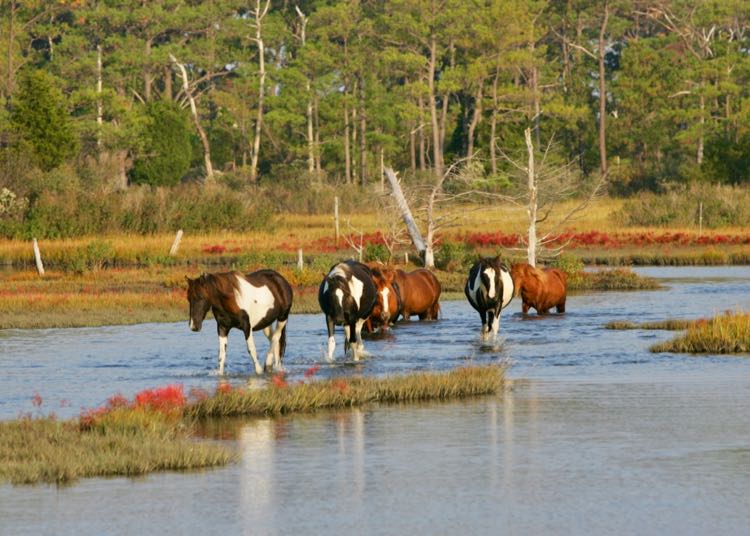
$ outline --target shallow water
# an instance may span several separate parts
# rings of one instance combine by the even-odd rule
[[[478,344],[478,315],[464,302],[444,302],[442,321],[400,326],[388,337],[365,341],[372,356],[361,364],[324,365],[319,374],[377,374],[416,369],[447,369],[459,363],[510,360],[514,388],[501,396],[444,404],[383,407],[235,424],[242,463],[207,472],[153,475],[142,479],[91,479],[66,488],[0,486],[0,534],[77,532],[83,534],[151,532],[166,529],[174,532],[289,533],[401,533],[417,530],[432,534],[474,533],[587,534],[747,534],[750,522],[750,359],[739,357],[701,357],[648,353],[648,345],[673,336],[668,332],[603,330],[602,325],[613,319],[638,321],[709,316],[727,309],[750,308],[750,267],[645,269],[638,271],[663,279],[668,288],[659,291],[585,294],[570,297],[565,316],[523,320],[514,302],[502,318],[501,333],[506,342],[499,349]],[[210,320],[201,334],[189,333],[186,323],[121,327],[0,332],[0,418],[13,417],[23,411],[76,415],[81,408],[99,404],[116,390],[130,396],[139,389],[172,382],[213,387],[216,337]],[[321,358],[326,332],[321,315],[298,315],[291,318],[286,364],[294,378]],[[227,363],[234,383],[246,383],[250,366],[240,334],[230,335]],[[40,411],[30,404],[35,391],[45,400]],[[262,352],[267,346],[262,335],[255,340]]]

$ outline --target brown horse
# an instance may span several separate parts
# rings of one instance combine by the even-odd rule
[[[522,297],[522,312],[527,315],[529,308],[534,308],[538,314],[547,314],[551,308],[555,307],[558,313],[565,313],[567,274],[559,269],[540,269],[525,263],[511,265],[511,275],[515,288],[515,295]]]
[[[380,266],[371,266],[373,273],[373,281],[377,288],[377,294],[376,303],[371,314],[369,326],[380,325],[386,330],[389,323],[395,322],[400,315],[404,320],[409,320],[411,316],[418,315],[421,320],[436,320],[440,311],[439,300],[441,292],[441,285],[433,273],[426,269],[418,269],[408,273],[400,269],[393,269]]]
[[[372,274],[372,279],[377,291],[375,303],[366,324],[368,332],[373,332],[375,328],[379,327],[384,331],[389,329],[389,325],[396,321],[402,310],[401,290],[399,286],[395,281],[395,270],[386,267],[379,263],[369,263]]]

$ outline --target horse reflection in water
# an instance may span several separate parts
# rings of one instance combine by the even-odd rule
[[[293,296],[291,286],[281,275],[273,270],[264,269],[246,275],[238,272],[228,272],[205,274],[195,279],[186,278],[188,283],[187,296],[190,306],[190,328],[194,331],[200,331],[207,312],[211,310],[216,320],[219,342],[218,373],[224,374],[228,333],[233,328],[241,329],[245,335],[248,351],[253,361],[256,374],[260,374],[272,368],[279,370],[283,369],[281,361],[286,348],[286,326],[292,304]],[[264,368],[259,363],[252,333],[261,329],[268,338],[270,345]]]

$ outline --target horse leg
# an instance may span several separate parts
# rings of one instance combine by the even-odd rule
[[[263,329],[264,336],[265,335],[269,342],[269,348],[266,357],[264,365],[264,372],[268,372],[272,368],[274,355],[273,341],[272,337],[273,333],[272,327],[270,325]]]
[[[274,359],[274,363],[273,368],[279,371],[283,370],[281,363],[280,341],[284,333],[287,320],[281,321],[280,319],[277,323],[272,335],[271,340],[272,355]]]
[[[557,313],[565,313],[565,300],[564,300],[557,304],[556,309]]]
[[[249,321],[245,324],[244,329],[248,351],[253,361],[254,366],[256,374],[260,376],[263,372],[263,369],[260,364],[257,357],[257,351],[255,345],[251,327]]]
[[[226,357],[226,352],[228,336],[228,329],[221,325],[217,321],[217,327],[219,343],[218,370],[218,374],[223,375],[224,373],[224,368]]]
[[[352,330],[350,325],[346,324],[344,326],[344,332],[345,336],[344,339],[345,351],[345,355],[348,354],[350,348],[351,340],[350,342],[351,332]]]
[[[481,326],[482,324],[480,335],[480,339],[484,341],[487,337],[487,331],[488,333],[487,324],[487,313],[488,312],[484,311],[479,312],[479,313],[481,321]]]
[[[523,300],[522,307],[522,313],[525,315],[527,315],[530,308],[530,304],[528,302],[524,301]]]
[[[493,341],[495,337],[495,333],[494,329],[496,321],[496,311],[492,310],[487,311],[486,339]]]
[[[364,319],[358,319],[355,324],[355,337],[356,341],[355,346],[355,352],[354,357],[355,361],[359,360],[359,353],[364,351],[364,344],[362,338],[361,332],[365,321]]]
[[[494,342],[497,338],[497,335],[499,331],[500,325],[500,310],[497,310],[494,314],[494,318],[492,322],[492,339]]]
[[[332,317],[326,314],[326,320],[328,335],[327,358],[328,362],[333,361],[333,356],[336,344],[334,334],[335,325],[334,321]]]

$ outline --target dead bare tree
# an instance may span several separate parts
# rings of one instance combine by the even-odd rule
[[[361,230],[351,225],[350,219],[347,219],[347,227],[349,231],[344,237],[345,242],[356,252],[359,262],[362,262],[363,258],[364,244],[364,232]],[[358,240],[355,238],[358,234]]]
[[[255,4],[255,8],[251,10],[252,18],[250,24],[255,31],[255,36],[249,38],[258,46],[258,97],[255,128],[251,157],[250,182],[257,182],[258,166],[261,136],[264,114],[264,104],[266,73],[265,62],[265,46],[262,33],[262,23],[270,8],[270,0],[265,0],[265,5],[261,7],[261,0],[256,0]]]
[[[202,127],[198,113],[195,99],[190,87],[189,81],[185,65],[179,62],[173,54],[169,55],[170,60],[179,70],[181,75],[183,91],[189,102],[192,118],[203,147],[204,155],[204,162],[207,182],[212,182],[214,179],[214,172],[211,160],[211,154],[209,141],[205,131]]]
[[[391,195],[386,194],[379,197],[380,209],[380,221],[385,223],[380,230],[384,246],[388,252],[388,262],[392,261],[396,250],[399,246],[403,246],[409,243],[408,234],[399,217],[399,212],[394,199]]]
[[[396,174],[391,168],[383,168],[391,188],[391,192],[414,245],[423,260],[424,267],[434,268],[434,248],[439,231],[457,225],[469,212],[480,209],[475,206],[470,206],[462,202],[482,197],[490,197],[496,200],[512,199],[504,195],[485,192],[474,188],[480,173],[479,168],[482,164],[476,159],[465,158],[453,163],[441,176],[435,176],[425,183],[415,185],[410,188],[411,203],[408,201]],[[418,219],[412,215],[410,205],[417,207]],[[425,230],[423,235],[420,229],[420,222]],[[447,189],[448,184],[453,188]]]
[[[527,128],[524,132],[527,162],[525,165],[500,151],[504,159],[520,172],[520,176],[525,183],[525,192],[516,198],[507,198],[513,203],[519,206],[525,206],[528,218],[528,229],[525,241],[528,264],[535,266],[537,259],[543,250],[546,257],[553,257],[560,254],[570,241],[559,244],[564,225],[580,216],[593,200],[602,193],[606,182],[606,175],[602,173],[585,196],[580,196],[581,181],[574,172],[575,160],[559,165],[551,165],[547,163],[553,143],[548,143],[542,155],[541,161],[537,164],[535,150],[531,135],[531,129]],[[578,197],[578,201],[573,207],[562,211],[560,203]],[[538,224],[546,223],[546,231],[538,233]],[[548,247],[553,243],[557,243],[556,247]]]

